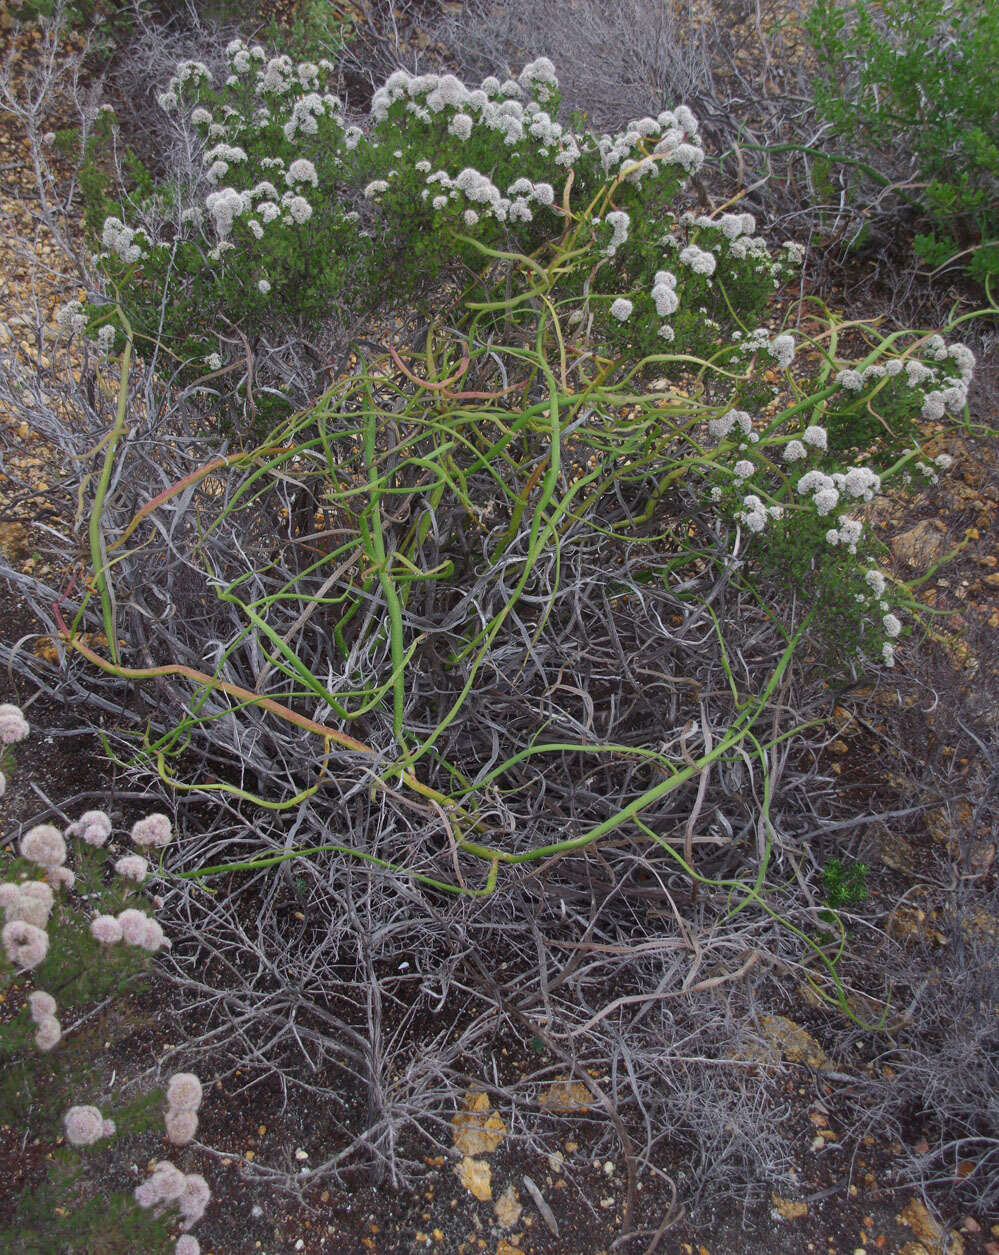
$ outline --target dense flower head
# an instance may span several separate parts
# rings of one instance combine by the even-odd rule
[[[849,496],[871,501],[876,493],[880,490],[881,484],[880,476],[867,467],[852,467],[843,476],[841,486]]]
[[[768,349],[770,355],[776,359],[778,366],[782,369],[786,369],[793,361],[795,353],[795,341],[792,335],[786,333],[776,336],[770,343]]]
[[[168,1083],[167,1092],[167,1102],[169,1107],[178,1110],[198,1111],[203,1097],[203,1089],[199,1079],[195,1074],[181,1072],[173,1075]]]
[[[674,313],[679,307],[679,297],[676,291],[677,281],[676,277],[671,271],[661,270],[656,272],[651,293],[659,317],[664,318]]]
[[[20,708],[12,703],[0,703],[0,747],[16,743],[26,738],[29,734],[30,728]]]
[[[625,211],[612,211],[606,215],[606,221],[612,230],[612,237],[605,250],[607,256],[613,257],[619,246],[627,242],[630,226],[630,217]]]
[[[111,835],[112,825],[110,818],[105,812],[98,810],[92,810],[83,813],[79,820],[67,827],[65,835],[69,837],[80,837],[85,843],[98,847],[103,846]]]
[[[139,1205],[145,1208],[162,1203],[176,1202],[183,1194],[186,1183],[185,1173],[167,1161],[158,1161],[151,1174],[133,1193]]]
[[[799,439],[793,439],[784,447],[783,454],[784,460],[790,463],[804,459],[808,456],[806,447]]]
[[[12,920],[4,925],[0,937],[6,955],[9,961],[27,970],[35,967],[43,961],[48,951],[49,941],[47,933],[38,927],[22,920]]]
[[[694,271],[694,273],[706,276],[714,275],[717,265],[717,261],[713,253],[702,250],[695,245],[690,244],[679,253],[679,261]]]
[[[171,823],[167,815],[160,813],[154,813],[134,823],[131,830],[132,839],[137,845],[144,846],[149,845],[160,848],[164,847],[169,844],[172,836]]]
[[[193,1140],[198,1126],[198,1115],[195,1111],[168,1109],[164,1117],[164,1123],[167,1140],[175,1146],[183,1146]]]
[[[114,1122],[104,1119],[100,1111],[95,1105],[72,1106],[65,1114],[63,1120],[67,1141],[76,1146],[91,1145],[105,1137],[113,1135],[115,1128]]]
[[[752,430],[752,418],[746,411],[731,409],[724,414],[708,422],[709,433],[717,439],[726,438],[734,427],[738,426],[744,435],[749,435]]]
[[[299,158],[291,163],[285,175],[285,180],[288,186],[292,187],[299,183],[308,182],[314,187],[318,187],[318,176],[314,164],[307,159]]]
[[[39,1050],[46,1053],[50,1051],[61,1041],[62,1035],[61,1024],[55,1016],[47,1016],[38,1021],[34,1038],[36,1046]]]
[[[122,938],[128,945],[140,945],[147,934],[147,930],[150,920],[149,916],[135,908],[127,908],[119,913],[117,921],[122,931]]]
[[[118,859],[114,865],[116,873],[124,878],[133,880],[139,883],[144,881],[149,871],[149,863],[142,855],[126,855]]]
[[[834,378],[834,382],[844,389],[850,391],[860,391],[863,387],[864,381],[860,373],[853,369],[843,369],[838,372]]]
[[[827,449],[827,443],[828,439],[826,429],[817,425],[812,425],[807,427],[802,436],[802,440],[806,444],[823,451]]]
[[[211,1191],[206,1179],[199,1173],[190,1173],[185,1175],[185,1181],[183,1190],[177,1201],[181,1213],[184,1218],[184,1227],[187,1228],[198,1222],[202,1217],[211,1199]]]
[[[33,1021],[37,1024],[42,1020],[55,1015],[57,1007],[56,1000],[48,993],[44,991],[33,991],[28,997],[29,1012]]]
[[[135,242],[137,235],[144,233],[129,227],[119,219],[109,215],[105,220],[103,225],[102,242],[105,250],[127,263],[132,263],[142,259],[143,251],[139,244]]]
[[[18,883],[7,882],[0,885],[0,905],[3,909],[6,922],[23,921],[41,929],[46,928],[54,900],[51,886],[43,881],[27,881]]]
[[[627,321],[633,311],[633,303],[626,298],[619,297],[610,305],[610,315],[621,322]]]
[[[91,935],[99,942],[104,945],[111,945],[120,942],[123,938],[123,927],[119,920],[109,915],[99,915],[91,921],[90,928]]]
[[[66,861],[67,849],[63,836],[53,825],[41,824],[30,829],[21,840],[20,849],[22,856],[47,869],[61,866]]]
[[[226,239],[231,233],[234,220],[249,207],[249,197],[230,187],[226,187],[209,194],[206,198],[205,205],[214,222],[216,233],[220,240]]]
[[[67,337],[83,334],[86,329],[88,319],[82,304],[78,299],[74,299],[61,306],[56,313],[56,323]]]
[[[182,1234],[177,1240],[174,1249],[174,1255],[200,1255],[201,1248],[197,1238],[190,1234]]]

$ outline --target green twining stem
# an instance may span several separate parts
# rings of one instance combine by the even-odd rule
[[[376,472],[376,414],[373,408],[365,415],[363,434],[365,460],[369,476],[370,510],[370,524],[361,531],[369,557],[377,572],[377,577],[388,607],[390,630],[390,646],[393,669],[393,734],[397,744],[403,746],[403,723],[405,704],[405,666],[407,661],[403,639],[402,609],[387,563],[381,520],[379,481]]]

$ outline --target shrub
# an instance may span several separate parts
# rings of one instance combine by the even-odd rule
[[[786,1137],[760,1135],[773,1094],[754,1105],[726,1011],[697,1019],[697,1058],[686,1045],[703,990],[752,1000],[759,953],[789,970],[808,950],[811,988],[852,1015],[833,957],[814,941],[814,906],[798,901],[799,850],[832,804],[816,785],[826,698],[813,666],[825,651],[841,671],[879,673],[919,613],[908,588],[883,574],[864,508],[920,460],[917,420],[962,412],[973,360],[966,349],[925,335],[854,324],[864,355],[844,352],[838,318],[818,304],[779,324],[769,299],[801,259],[797,247],[771,247],[738,204],[694,214],[678,193],[701,157],[696,120],[681,106],[606,137],[560,127],[553,70],[538,61],[510,85],[393,75],[375,96],[369,128],[352,130],[318,73],[233,43],[230,82],[212,87],[195,61],[180,68],[163,101],[192,157],[175,186],[125,165],[97,196],[102,300],[64,313],[66,332],[84,336],[90,389],[69,375],[36,400],[15,371],[0,380],[0,392],[64,449],[86,510],[49,532],[53,570],[87,555],[88,579],[60,589],[14,573],[55,641],[60,667],[26,655],[19,665],[117,717],[106,737],[133,781],[212,801],[199,831],[170,852],[169,907],[191,930],[175,960],[217,1067],[263,1068],[339,1107],[338,1144],[311,1179],[363,1162],[377,1178],[405,1182],[418,1170],[410,1133],[440,1141],[441,1110],[505,1035],[538,1041],[567,1072],[600,1057],[623,1079],[606,1104],[622,1142],[642,1126],[650,1148],[665,1129],[699,1149],[704,1164],[751,1163],[762,1146],[761,1177],[786,1172]],[[426,315],[411,343],[358,337],[332,383],[282,375],[294,355],[324,357],[309,331],[394,304]],[[495,1086],[510,1103],[540,1102],[548,1065]],[[701,892],[696,957],[684,921],[649,926]],[[241,439],[234,445],[197,420],[225,418],[231,396]],[[182,368],[180,393],[155,376],[166,359]],[[190,1110],[172,1103],[171,1132],[190,1133]],[[705,1122],[697,1088],[716,1097],[719,1119]],[[212,972],[241,973],[204,995]],[[111,432],[99,399],[116,392]]]
[[[866,0],[816,0],[806,24],[822,73],[816,81],[816,104],[842,135],[855,139],[876,163],[880,158],[912,160],[913,195],[932,227],[915,238],[916,251],[933,267],[958,254],[962,255],[972,276],[982,282],[999,272],[999,129],[995,108],[994,53],[999,37],[999,9],[975,0],[891,0],[877,5]]]
[[[132,1199],[124,1192],[104,1192],[81,1200],[79,1183],[90,1149],[148,1129],[163,1117],[168,1140],[179,1146],[192,1140],[202,1088],[196,1077],[181,1072],[170,1080],[165,1118],[156,1112],[161,1096],[153,1091],[116,1107],[113,1121],[91,1103],[74,1101],[93,1084],[93,1040],[77,1040],[66,1023],[74,1012],[138,989],[156,950],[169,945],[159,924],[148,912],[123,904],[142,900],[135,883],[146,879],[149,864],[139,855],[124,855],[112,868],[106,844],[113,831],[108,814],[92,809],[62,832],[50,824],[34,825],[20,841],[20,857],[7,860],[0,883],[0,906],[3,916],[0,986],[7,997],[23,998],[24,1006],[0,1031],[0,1121],[50,1139],[63,1132],[66,1145],[55,1151],[44,1179],[17,1197],[14,1223],[0,1231],[0,1249],[41,1255],[68,1249],[103,1250],[125,1240],[131,1249],[166,1250],[177,1207],[187,1229],[201,1218],[210,1194],[202,1177],[171,1170],[180,1180],[180,1189],[169,1195],[146,1182]],[[152,814],[132,827],[135,844],[163,847],[171,837],[168,817]],[[23,741],[30,730],[18,707],[0,705],[0,747]],[[24,986],[29,980],[34,989],[24,997]],[[160,1177],[170,1165],[159,1163]]]

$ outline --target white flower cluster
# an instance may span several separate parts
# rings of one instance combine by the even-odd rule
[[[0,904],[4,913],[5,923],[0,936],[5,954],[9,961],[26,970],[33,968],[43,961],[48,951],[49,939],[46,930],[54,899],[51,886],[44,881],[27,881],[18,883],[0,882]]]
[[[342,127],[342,103],[338,97],[330,94],[321,95],[316,92],[310,92],[294,102],[290,119],[283,125],[283,132],[288,142],[293,141],[299,132],[308,135],[316,135],[319,128],[319,118],[327,115],[333,117]]]
[[[752,418],[746,411],[731,409],[724,414],[708,422],[708,428],[711,435],[718,440],[726,438],[736,424],[744,435],[749,436],[752,431]]]
[[[551,95],[559,87],[554,65],[548,58],[540,57],[524,66],[518,78],[518,82],[523,89],[536,97],[541,103],[546,103],[550,99]]]
[[[188,60],[178,63],[175,76],[170,79],[166,90],[157,97],[159,106],[165,111],[171,111],[177,108],[181,91],[186,84],[190,83],[196,87],[201,81],[211,83],[212,77],[208,67],[202,62]]]
[[[675,312],[679,306],[679,298],[676,291],[677,283],[676,275],[666,270],[658,270],[655,275],[651,294],[659,317],[667,317]]]
[[[58,326],[65,336],[82,335],[86,328],[88,320],[81,301],[75,299],[66,303],[56,312],[55,319]]]
[[[679,254],[680,263],[687,266],[697,274],[707,276],[714,275],[717,265],[717,260],[712,252],[701,250],[697,245],[689,244]]]
[[[221,240],[226,239],[231,233],[235,218],[246,211],[249,206],[249,198],[246,193],[241,193],[230,187],[226,187],[207,195],[205,205],[213,220],[217,236]]]
[[[20,852],[23,857],[43,868],[50,883],[72,887],[75,880],[74,873],[64,866],[67,855],[66,843],[61,833],[53,825],[42,824],[34,827],[27,832],[20,843]]]
[[[62,1036],[61,1025],[56,1015],[57,1005],[55,999],[48,993],[36,990],[28,996],[29,1015],[36,1026],[35,1042],[38,1049],[44,1052],[52,1050],[59,1042]]]
[[[783,453],[783,457],[786,462],[791,463],[805,459],[809,454],[803,442],[798,439],[791,439],[784,448]]]
[[[92,937],[103,945],[113,945],[121,942],[154,953],[162,948],[170,948],[171,944],[158,921],[135,908],[126,908],[116,916],[98,915],[91,921],[90,930]]]
[[[626,322],[630,317],[633,311],[633,302],[623,297],[619,297],[613,301],[610,307],[610,315],[620,322]]]
[[[767,350],[770,356],[775,359],[780,369],[787,369],[794,360],[795,352],[795,341],[792,335],[784,333],[774,338],[769,344]]]
[[[5,747],[23,741],[29,734],[29,726],[20,708],[12,704],[4,703],[0,705],[0,745]]]
[[[820,517],[829,514],[839,501],[841,494],[857,499],[871,501],[881,485],[880,477],[868,467],[852,467],[845,473],[835,472],[831,476],[817,469],[809,471],[798,480],[795,490],[801,495],[810,495]]]
[[[132,263],[141,259],[144,254],[139,244],[135,242],[137,236],[146,234],[140,229],[132,229],[113,216],[109,216],[103,223],[102,240],[103,246],[107,252],[112,253],[125,263]]]
[[[289,187],[293,187],[300,183],[309,182],[314,188],[318,186],[318,176],[314,164],[307,159],[299,158],[292,162],[285,175],[285,182]]]
[[[182,1228],[189,1229],[203,1216],[211,1197],[210,1186],[201,1174],[186,1174],[167,1161],[159,1161],[148,1178],[134,1190],[134,1196],[140,1207],[160,1210],[172,1205],[177,1207],[183,1218]],[[179,1241],[174,1252],[194,1252],[197,1248],[189,1245],[182,1248]]]
[[[168,1140],[173,1144],[179,1146],[189,1143],[194,1137],[198,1123],[198,1113],[203,1097],[202,1086],[197,1076],[191,1073],[178,1073],[171,1077],[167,1090],[167,1109],[165,1115],[165,1127]]]
[[[781,506],[766,506],[756,494],[749,494],[743,498],[743,509],[736,513],[736,518],[746,526],[751,532],[758,533],[763,531],[768,520],[772,518],[779,519],[784,512]]]
[[[68,1109],[63,1118],[66,1140],[73,1146],[89,1146],[115,1133],[115,1125],[113,1121],[105,1120],[97,1106],[74,1106]]]
[[[627,241],[630,227],[630,217],[625,211],[612,211],[606,215],[606,221],[612,230],[612,237],[604,251],[606,256],[613,257],[619,247]]]
[[[202,160],[206,167],[206,178],[211,184],[216,185],[227,175],[232,164],[247,161],[247,154],[242,147],[231,145],[225,142],[220,142],[204,152]]]
[[[839,520],[840,524],[839,529],[830,529],[825,536],[826,542],[832,546],[842,545],[846,547],[851,554],[855,554],[857,550],[857,544],[862,534],[863,525],[859,520],[855,520],[845,515],[841,515]]]
[[[104,845],[112,833],[112,824],[109,816],[101,810],[92,810],[83,813],[80,819],[66,828],[65,833],[66,838],[76,837],[93,846],[100,847]]]

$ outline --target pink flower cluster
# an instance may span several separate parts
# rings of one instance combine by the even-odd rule
[[[189,1143],[193,1138],[197,1129],[198,1117],[197,1113],[201,1105],[203,1093],[201,1084],[197,1076],[191,1073],[177,1073],[172,1076],[167,1088],[167,1110],[165,1116],[165,1126],[167,1138],[172,1144],[179,1146]]]
[[[64,838],[57,828],[49,824],[40,824],[31,828],[20,841],[20,852],[23,857],[43,868],[50,883],[72,887],[75,880],[74,872],[64,866],[67,855],[67,848]]]
[[[74,1146],[92,1145],[103,1138],[110,1136],[115,1132],[114,1121],[104,1119],[99,1109],[94,1106],[73,1106],[65,1113],[64,1120],[67,1141]]]
[[[201,1219],[211,1198],[211,1191],[204,1177],[198,1173],[186,1174],[168,1161],[159,1161],[149,1177],[135,1189],[134,1196],[140,1207],[161,1209],[174,1204],[183,1216],[183,1229],[189,1229]],[[178,1245],[177,1250],[183,1252],[184,1248]]]
[[[0,745],[6,746],[24,740],[29,734],[29,726],[19,707],[4,702],[0,707]]]
[[[162,848],[169,844],[172,836],[172,830],[170,820],[164,813],[154,813],[136,822],[131,829],[132,838],[136,845]]]
[[[44,881],[24,881],[19,883],[0,883],[0,906],[3,910],[6,922],[22,920],[40,929],[46,929],[54,898],[51,886]]]
[[[14,920],[5,924],[0,935],[5,955],[9,961],[26,970],[34,968],[44,960],[48,951],[49,942],[47,932],[23,920]]]
[[[152,953],[162,948],[170,948],[170,943],[157,920],[134,908],[126,908],[116,916],[100,915],[94,918],[89,926],[91,934],[100,944],[111,945],[120,942],[140,947]]]
[[[70,825],[65,831],[66,837],[80,837],[85,843],[98,847],[103,846],[111,835],[112,829],[111,820],[105,812],[98,810],[92,810],[84,813],[76,823]]]
[[[36,1026],[35,1043],[40,1050],[46,1052],[54,1048],[62,1038],[61,1026],[56,1016],[56,1001],[51,995],[43,991],[35,991],[28,997],[29,1013]]]

